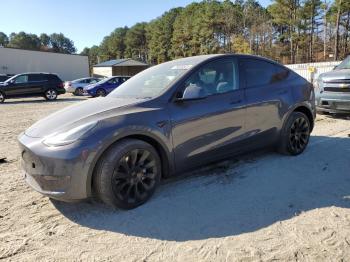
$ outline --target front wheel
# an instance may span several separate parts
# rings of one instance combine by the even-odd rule
[[[143,204],[152,196],[159,183],[161,176],[161,161],[157,152],[154,147],[144,141],[133,139],[125,139],[112,146],[103,156],[99,162],[95,171],[93,181],[94,191],[101,200],[108,205],[116,208],[127,209],[131,209]]]
[[[1,91],[0,93],[0,103],[4,103],[5,101],[5,96]]]
[[[101,97],[105,97],[106,95],[106,91],[103,89],[98,89],[96,92],[96,96]]]
[[[299,155],[304,151],[308,144],[310,136],[310,122],[307,116],[300,112],[293,112],[289,117],[281,133],[281,136],[279,144],[279,152],[289,155]]]
[[[57,91],[53,89],[49,89],[45,92],[45,96],[44,94],[46,100],[51,101],[56,100],[58,96]]]

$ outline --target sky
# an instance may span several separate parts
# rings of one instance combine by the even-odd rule
[[[18,32],[22,31],[39,35],[42,33],[62,33],[73,41],[79,52],[85,47],[89,47],[100,44],[104,36],[109,35],[116,27],[131,26],[138,22],[147,22],[162,15],[166,11],[174,7],[185,6],[194,0],[1,0],[1,9],[6,11],[1,12],[0,19],[0,30],[8,35],[12,32]],[[262,6],[267,6],[271,0],[258,0]]]

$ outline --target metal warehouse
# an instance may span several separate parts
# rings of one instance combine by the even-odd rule
[[[61,79],[65,81],[89,76],[89,66],[88,57],[86,56],[66,54],[38,51],[23,50],[23,49],[6,48],[0,47],[0,74],[7,74],[12,75],[27,72],[45,72],[58,74]]]
[[[115,60],[110,60],[93,66],[93,75],[96,77],[122,76],[133,76],[149,67],[149,65],[145,63],[131,59],[117,59]]]

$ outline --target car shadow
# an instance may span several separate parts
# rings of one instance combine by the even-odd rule
[[[259,230],[280,221],[291,219],[303,212],[332,206],[350,208],[350,161],[348,161],[350,153],[350,138],[313,136],[307,149],[303,154],[295,157],[281,155],[274,153],[257,153],[223,162],[192,173],[181,178],[173,179],[164,183],[149,202],[133,210],[125,211],[113,210],[99,203],[90,202],[68,203],[53,201],[54,206],[66,217],[77,224],[90,228],[114,232],[141,237],[173,241],[183,241],[232,236]]]
[[[323,115],[323,117],[328,118],[337,119],[350,120],[350,113],[331,113],[329,114]]]
[[[10,105],[25,104],[50,103],[69,102],[74,102],[83,101],[87,99],[88,98],[78,97],[70,98],[57,98],[57,100],[52,101],[48,101],[43,98],[33,99],[26,98],[14,99],[9,99],[5,101],[2,105],[12,104]]]

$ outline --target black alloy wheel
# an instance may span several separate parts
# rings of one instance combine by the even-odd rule
[[[99,89],[96,91],[96,95],[99,97],[105,97],[106,95],[106,91],[103,89]]]
[[[153,156],[151,152],[143,149],[134,149],[123,156],[119,161],[119,163],[112,177],[113,191],[116,197],[122,201],[131,204],[142,202],[147,199],[149,193],[154,191],[154,188],[157,183],[157,173],[158,173],[155,156]]]
[[[292,125],[290,131],[290,145],[293,151],[297,153],[304,151],[305,147],[307,146],[310,134],[310,128],[307,119],[303,118],[304,117],[300,117],[296,119],[295,120]]]
[[[283,154],[290,155],[296,155],[300,154],[304,151],[308,144],[310,136],[311,128],[310,121],[304,113],[300,112],[293,112],[289,117],[281,133],[281,137],[279,143],[279,152]]]
[[[93,179],[93,187],[97,197],[110,206],[123,209],[131,209],[143,204],[153,195],[161,179],[161,168],[162,164],[158,153],[153,146],[141,140],[135,139],[125,139],[111,146],[103,155],[96,166]]]

